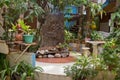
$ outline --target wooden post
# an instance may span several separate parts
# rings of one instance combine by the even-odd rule
[[[91,14],[90,7],[86,6],[86,21],[85,30],[85,34],[86,32],[85,37],[89,36],[87,35],[90,34],[90,28],[89,24],[90,24],[92,19]]]
[[[116,7],[118,8],[120,5],[120,0],[116,0]]]
[[[83,13],[83,6],[80,6],[79,11],[80,15],[79,20],[79,26],[78,35],[78,39],[81,39],[82,35],[83,31],[82,33],[83,29],[82,23]]]

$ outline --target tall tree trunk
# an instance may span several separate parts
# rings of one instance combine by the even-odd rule
[[[86,19],[85,32],[85,37],[89,37],[88,36],[90,37],[90,24],[92,21],[91,22],[92,19],[91,14],[90,7],[86,7],[86,17],[87,21]]]

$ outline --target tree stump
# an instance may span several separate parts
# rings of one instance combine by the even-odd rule
[[[55,13],[57,14],[48,14],[45,19],[45,22],[41,28],[41,42],[40,46],[42,47],[49,46],[55,46],[59,44],[59,43],[63,43],[64,41],[64,15],[63,14],[59,14]]]

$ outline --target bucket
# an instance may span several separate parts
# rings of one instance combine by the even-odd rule
[[[32,35],[23,35],[23,39],[25,43],[32,43],[33,41],[34,36]]]

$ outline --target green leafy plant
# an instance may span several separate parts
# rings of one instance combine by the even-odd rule
[[[1,68],[0,66],[0,71],[4,69],[4,64],[3,66],[4,62],[5,58],[6,60],[6,55],[1,53],[0,54],[0,64]]]
[[[18,75],[19,74],[21,76],[21,80],[26,80],[27,77],[30,77],[32,79],[30,80],[34,80],[34,76],[35,72],[34,74],[35,70],[39,70],[41,72],[44,70],[40,67],[35,67],[30,64],[26,63],[23,61],[19,63],[15,66],[15,73],[16,71]]]
[[[67,74],[65,75],[72,77],[73,80],[85,80],[89,77],[94,78],[96,75],[97,77],[98,72],[101,71],[108,69],[107,68],[107,67],[104,62],[102,58],[98,57],[100,58],[90,57],[80,56],[78,60],[74,65],[70,67],[70,66],[65,67],[65,71],[63,71]]]
[[[72,5],[73,3],[73,6],[75,2],[76,4],[76,0],[75,1],[71,0],[58,0],[60,1],[54,0],[48,0],[48,2],[52,4],[54,6],[53,10],[54,8],[54,10],[57,9],[60,11],[64,10],[65,6]]]
[[[90,35],[91,36],[91,40],[103,40],[103,36],[99,33],[96,31],[92,31]]]
[[[66,43],[59,43],[58,47],[59,45],[59,48],[68,48],[70,46]]]
[[[64,36],[65,40],[65,42],[69,43],[71,40],[75,39],[75,35],[72,35],[74,34],[67,30],[64,30],[65,34],[65,38]]]
[[[4,80],[11,79],[13,72],[13,68],[11,67],[10,66],[9,62],[6,60],[4,60],[4,65],[3,63],[4,69],[0,71],[1,79]]]
[[[90,8],[90,12],[93,19],[94,19],[94,17],[98,15],[99,13],[102,19],[102,16],[105,12],[102,7],[102,4],[100,3],[95,3],[90,0],[75,0],[74,3],[76,5],[84,5],[86,9],[89,8]]]
[[[120,68],[118,68],[116,72],[116,75],[115,80],[120,80]]]
[[[119,73],[120,75],[120,67],[119,69],[120,63],[120,28],[116,27],[117,28],[114,28],[112,32],[110,34],[106,39],[106,43],[105,43],[102,55],[104,60],[107,66],[108,65],[109,66],[109,70],[112,71],[114,71],[116,74],[115,80],[119,80],[120,78]]]
[[[94,18],[94,17],[98,15],[99,13],[101,18],[102,18],[102,16],[105,12],[102,7],[102,4],[98,3],[96,3],[90,2],[92,3],[88,6],[91,8],[91,13],[93,20]]]
[[[25,21],[20,19],[18,21],[18,25],[19,23],[24,33],[29,35],[30,34],[35,34],[35,30],[30,28],[32,27],[28,25],[25,24],[27,23],[23,22]]]
[[[104,44],[104,49],[102,55],[105,62],[109,67],[110,70],[116,70],[120,65],[120,56],[119,52],[120,52],[118,48],[117,49],[116,40],[114,39],[109,40],[111,41],[106,41],[105,46]],[[114,62],[114,63],[113,64],[113,62]]]
[[[111,16],[111,24],[114,24],[115,22],[116,26],[116,27],[120,27],[120,8],[119,8],[115,11],[117,12],[114,12]]]
[[[15,32],[19,30],[22,30],[20,31],[24,33],[25,34],[29,34],[27,35],[34,34],[35,34],[35,29],[31,29],[31,26],[27,25],[24,21],[25,20],[19,19],[16,25],[12,24],[12,30]]]
[[[12,27],[11,23],[15,24],[19,18],[21,18],[29,22],[32,22],[34,17],[38,17],[39,15],[39,17],[44,14],[44,10],[40,7],[42,6],[39,6],[37,2],[35,1],[37,0],[16,0],[18,1],[14,0],[0,0],[0,9],[1,9],[3,10],[2,17],[4,20],[3,26],[2,26],[5,30],[5,35],[4,33],[5,38],[3,38],[7,40],[10,39],[6,37],[9,37],[9,33],[8,30]],[[21,16],[22,14],[22,18]]]

